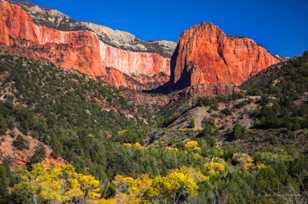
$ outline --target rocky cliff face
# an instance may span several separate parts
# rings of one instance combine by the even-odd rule
[[[174,42],[164,41],[155,41],[147,42],[139,39],[129,33],[86,22],[78,22],[56,10],[50,9],[43,9],[35,5],[27,4],[14,4],[4,0],[0,0],[0,45],[2,50],[35,59],[47,60],[63,68],[77,70],[95,79],[100,79],[115,87],[120,87],[136,89],[149,89],[157,87],[169,81],[173,90],[187,88],[193,92],[215,94],[227,92],[262,70],[273,64],[278,63],[279,59],[273,56],[265,49],[257,44],[251,39],[238,37],[229,37],[216,26],[206,23],[191,28],[183,33],[177,47]],[[173,53],[172,61],[170,74],[170,58]]]
[[[58,11],[49,9],[43,9],[35,5],[23,4],[13,4],[3,0],[0,3],[0,44],[3,50],[18,54],[35,59],[42,59],[50,61],[59,66],[64,68],[77,70],[94,78],[104,79],[108,83],[115,87],[136,88],[143,88],[150,87],[154,84],[145,84],[150,80],[145,80],[143,76],[159,78],[158,82],[161,84],[168,80],[170,73],[170,57],[175,47],[175,43],[166,41],[161,41],[145,42],[128,33],[111,29],[107,27],[101,26],[95,24],[75,21]],[[107,73],[107,70],[113,69],[114,71]]]
[[[202,24],[191,28],[183,33],[172,59],[171,76],[171,83],[176,89],[191,88],[196,87],[206,93],[208,89],[212,93],[218,94],[220,89],[224,92],[230,88],[226,87],[238,86],[246,80],[262,70],[280,61],[279,60],[262,47],[258,45],[251,39],[240,37],[228,37],[223,31],[213,24],[207,23]]]

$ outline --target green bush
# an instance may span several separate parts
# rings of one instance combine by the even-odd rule
[[[19,150],[27,149],[29,148],[29,144],[27,140],[26,140],[20,135],[19,134],[13,142],[13,146]]]
[[[5,162],[4,164],[0,164],[0,204],[4,204],[8,199],[9,195],[9,188],[11,184],[12,180],[11,172],[8,164]]]
[[[36,147],[36,148],[33,155],[32,156],[27,163],[28,168],[31,168],[32,165],[36,163],[38,163],[44,160],[46,156],[46,151],[44,145],[40,144]]]
[[[246,128],[241,125],[238,123],[233,127],[233,135],[235,139],[238,139],[244,136],[245,131],[246,133]]]

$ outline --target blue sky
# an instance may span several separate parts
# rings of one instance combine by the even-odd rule
[[[89,21],[109,26],[113,28],[131,32],[141,39],[148,40],[164,39],[177,41],[181,33],[186,29],[202,22],[211,22],[219,26],[229,35],[238,35],[250,37],[267,48],[270,52],[284,56],[293,56],[301,54],[304,50],[308,50],[308,0],[151,0],[60,0],[32,0],[32,2],[48,8],[55,8],[69,15],[77,20]]]

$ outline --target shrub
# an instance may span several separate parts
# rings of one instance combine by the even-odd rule
[[[204,136],[208,138],[215,138],[215,136],[216,136],[218,132],[217,128],[214,123],[210,122],[205,122],[204,125],[202,133],[201,131],[202,136]]]
[[[188,151],[195,152],[200,152],[201,148],[200,150],[200,146],[198,142],[199,141],[193,140],[189,140],[191,141],[187,141],[184,145],[184,149]]]
[[[245,127],[244,127],[238,123],[233,127],[233,135],[235,139],[237,139],[241,138],[244,134],[246,130]]]
[[[225,171],[225,164],[222,162],[215,161],[211,161],[209,162],[208,162],[203,165],[206,170],[208,171],[209,175],[215,175]]]
[[[238,150],[238,148],[233,145],[225,145],[223,149],[224,151],[222,152],[224,152],[223,156],[226,161],[231,160],[233,156],[233,154],[237,152]]]
[[[195,123],[194,119],[191,119],[189,124],[188,127],[189,128],[195,128]]]
[[[43,201],[43,203],[72,203],[77,200],[84,200],[85,202],[89,200],[97,200],[100,196],[100,182],[90,175],[86,175],[82,174],[76,172],[75,168],[71,165],[61,165],[54,167],[47,164],[42,163],[38,163],[32,166],[32,170],[28,171],[29,170],[24,169],[19,172],[20,181],[12,188],[12,192],[18,192],[26,190],[33,195],[33,202],[38,204],[38,201]]]
[[[24,137],[20,135],[19,134],[13,142],[13,146],[17,149],[20,150],[27,149],[29,148],[29,144],[28,141],[23,138]]]
[[[5,133],[8,127],[6,120],[7,119],[2,118],[0,114],[0,136],[1,134],[5,134]]]
[[[110,199],[111,200],[115,198],[116,200],[120,200],[124,203],[149,203],[146,201],[150,201],[150,203],[160,203],[164,201],[179,203],[186,201],[189,197],[194,196],[198,194],[198,183],[203,182],[208,180],[208,177],[198,170],[194,168],[190,167],[183,167],[179,169],[174,169],[169,171],[166,176],[156,176],[152,178],[147,175],[142,175],[137,178],[133,178],[128,176],[116,176],[114,182],[116,188],[116,192],[115,197]]]
[[[245,153],[235,153],[233,156],[232,161],[233,163],[238,164],[240,165],[241,169],[246,170],[252,170],[250,169],[254,168],[253,158],[252,157]]]
[[[232,112],[227,108],[226,108],[221,111],[223,114],[227,116],[232,114]]]
[[[27,163],[28,168],[32,169],[31,168],[31,166],[36,163],[38,163],[44,160],[46,156],[46,151],[44,145],[40,144],[36,147],[36,148],[34,153]]]
[[[9,198],[7,198],[9,193],[8,189],[10,185],[12,182],[12,176],[10,170],[10,169],[7,163],[5,162],[4,164],[0,164],[0,203],[5,203],[5,201]]]

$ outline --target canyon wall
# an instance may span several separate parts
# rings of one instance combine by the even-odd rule
[[[144,75],[151,77],[159,76],[160,85],[169,79],[170,71],[170,57],[175,47],[174,43],[166,41],[143,42],[130,34],[94,24],[82,22],[76,22],[58,11],[49,9],[43,9],[37,6],[28,4],[15,4],[2,0],[0,2],[0,44],[5,51],[36,59],[47,60],[63,68],[76,70],[93,78],[103,79],[112,86],[128,88],[146,88]],[[106,68],[118,70],[107,74],[117,73],[113,76],[107,75]],[[127,80],[132,76],[133,80]]]
[[[257,44],[251,39],[243,37],[231,37],[226,35],[221,29],[214,25],[209,23],[204,23],[186,30],[182,35],[172,58],[171,77],[170,81],[175,89],[193,88],[193,86],[202,87],[201,90],[205,90],[210,89],[212,93],[216,85],[218,92],[222,89],[227,91],[227,87],[238,86],[245,81],[259,72],[273,64],[279,62],[279,59],[272,55],[264,48]]]
[[[177,48],[175,42],[163,41],[143,41],[131,34],[92,23],[76,21],[56,10],[41,8],[35,5],[27,4],[14,4],[4,0],[0,0],[0,46],[2,50],[34,59],[47,60],[65,69],[76,70],[95,79],[101,80],[117,88],[144,89],[150,89],[158,87],[166,83],[171,91],[187,88],[195,92],[217,94],[231,90],[259,72],[280,61],[264,48],[248,38],[227,36],[221,29],[211,23],[203,23],[184,32],[181,36]]]

